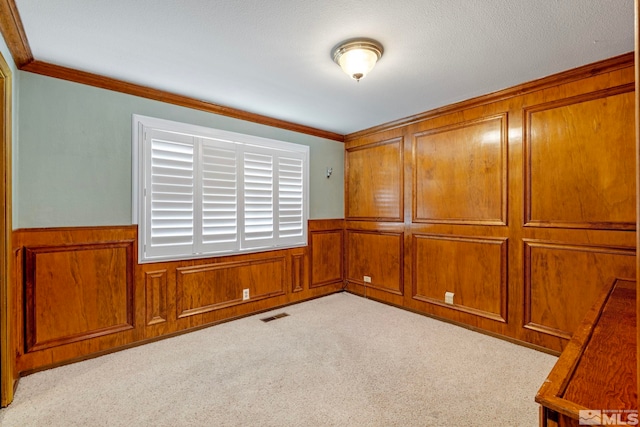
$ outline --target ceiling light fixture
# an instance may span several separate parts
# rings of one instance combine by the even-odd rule
[[[363,78],[372,70],[376,63],[381,57],[383,53],[383,48],[381,44],[373,39],[353,39],[347,40],[334,47],[331,54],[333,59],[342,69],[345,73],[357,81]]]

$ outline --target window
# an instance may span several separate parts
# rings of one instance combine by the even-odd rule
[[[251,252],[307,245],[308,193],[308,166],[309,148],[305,146],[257,137],[135,115],[133,119],[133,222],[138,224],[139,246],[139,263],[194,258],[216,255]]]

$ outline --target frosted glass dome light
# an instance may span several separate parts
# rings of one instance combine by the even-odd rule
[[[357,81],[365,77],[374,67],[383,54],[383,48],[381,44],[376,41],[368,39],[359,39],[355,40],[349,40],[342,43],[332,50],[332,55],[333,59],[342,69],[346,74]]]

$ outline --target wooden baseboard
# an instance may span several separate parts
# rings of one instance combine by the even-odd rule
[[[301,300],[282,304],[227,318],[211,323],[197,326],[177,331],[160,336],[153,337],[123,345],[118,347],[111,348],[86,355],[69,359],[52,364],[23,371],[20,373],[20,377],[27,376],[39,372],[99,357],[159,341],[175,337],[205,329],[229,322],[271,311],[277,310],[334,294],[344,292],[341,288],[322,295],[314,296]],[[15,384],[14,389],[17,388],[19,377]]]
[[[16,326],[13,337],[16,373],[22,375],[101,355],[295,303],[341,291],[343,286],[342,257],[342,220],[310,220],[308,246],[257,253],[201,259],[141,264],[137,262],[137,230],[136,226],[68,227],[18,230],[13,232],[15,278],[13,285],[12,315]],[[242,298],[243,289],[249,288],[251,297],[248,301]],[[330,252],[327,246],[335,246]]]
[[[559,356],[561,352],[507,336],[483,329],[475,327],[471,325],[425,312],[401,305],[396,304],[373,297],[367,296],[366,298],[384,304],[407,311],[460,327],[489,336],[496,338],[538,351],[555,356]],[[346,288],[345,292],[364,298],[362,294]]]

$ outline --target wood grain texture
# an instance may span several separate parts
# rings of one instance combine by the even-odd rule
[[[507,240],[503,238],[471,238],[462,236],[413,234],[413,298],[452,309],[463,311],[479,316],[502,322],[507,322]],[[445,304],[445,292],[454,292],[454,305]]]
[[[524,214],[523,151],[523,108],[534,106],[626,85],[633,81],[634,73],[628,55],[626,61],[620,58],[593,65],[578,80],[574,75],[566,81],[559,79],[542,90],[531,91],[492,103],[468,104],[464,109],[449,107],[446,114],[440,112],[421,122],[392,132],[387,129],[379,134],[350,138],[346,147],[353,148],[401,137],[408,138],[413,134],[460,123],[491,117],[507,111],[509,136],[508,165],[509,194],[508,213],[508,227],[452,224],[415,224],[411,222],[412,187],[403,181],[398,190],[398,197],[405,202],[395,223],[381,222],[375,216],[366,221],[358,218],[350,222],[350,232],[397,235],[397,252],[402,255],[397,270],[399,279],[394,279],[400,289],[409,289],[412,270],[411,236],[413,232],[437,234],[466,235],[481,238],[492,237],[509,239],[508,324],[504,324],[461,312],[452,313],[447,307],[413,306],[409,292],[405,295],[374,289],[378,298],[404,302],[406,306],[423,310],[427,313],[507,336],[555,349],[560,338],[523,327],[524,286],[523,282],[524,248],[522,238],[558,242],[565,245],[623,246],[634,235],[628,231],[522,227]],[[331,285],[311,289],[245,304],[240,304],[182,319],[179,323],[169,317],[169,321],[156,327],[118,333],[57,347],[55,353],[50,349],[22,354],[24,337],[16,337],[16,372],[23,372],[90,355],[187,329],[200,327],[260,310],[336,291],[340,287]],[[133,231],[131,227],[39,230],[19,231],[14,246],[19,257],[23,246],[84,243],[96,243],[119,239]],[[167,268],[170,283],[175,283],[175,269],[211,263],[211,259],[193,262],[162,263],[152,268]],[[412,176],[411,148],[402,143],[399,176]],[[13,308],[16,312],[16,331],[24,331],[22,296],[16,293]],[[145,301],[141,267],[136,267],[136,305]],[[371,253],[383,253],[390,248],[382,239],[364,248]],[[145,325],[145,306],[136,306],[137,325]],[[169,313],[175,313],[175,290],[168,294]],[[379,254],[373,257],[384,262],[379,268],[387,268],[389,260]],[[22,288],[22,265],[16,265],[16,271],[20,273],[17,290]],[[286,290],[292,289],[291,272],[286,272]],[[310,221],[310,230],[322,230],[324,226]],[[237,257],[245,261],[257,258],[253,255]],[[291,252],[284,251],[286,257],[290,260]],[[347,189],[347,209],[349,209],[349,193]],[[233,261],[227,257],[221,262]]]
[[[640,0],[634,0],[634,27],[635,53],[634,57],[635,97],[635,119],[636,165],[640,165]],[[636,227],[640,222],[640,169],[636,169]],[[639,373],[640,371],[640,315],[638,315],[637,326],[638,354],[637,359]],[[636,278],[640,277],[640,257],[636,256]],[[637,233],[636,248],[636,254],[640,253],[640,233]],[[637,313],[640,313],[640,289],[637,290]],[[637,384],[638,390],[640,390],[640,375]]]
[[[33,61],[33,56],[14,0],[0,0],[0,30],[16,65],[20,68]]]
[[[587,346],[564,394],[564,398],[581,404],[586,407],[613,409],[637,409],[637,384],[636,357],[637,345],[635,333],[636,312],[635,287],[633,282],[619,282],[604,308]],[[597,374],[607,372],[606,378]]]
[[[343,248],[344,244],[343,239],[343,229],[318,232],[310,232],[310,249],[312,269],[310,287],[316,287],[334,283],[343,283],[343,265],[344,253]]]
[[[291,269],[292,273],[292,277],[291,281],[292,285],[292,292],[300,292],[304,290],[304,254],[296,254],[291,256],[292,267]]]
[[[540,427],[558,427],[558,416],[556,412],[542,406],[540,406]]]
[[[14,326],[11,314],[11,305],[13,290],[10,284],[12,283],[14,259],[12,255],[12,155],[12,120],[13,78],[11,70],[4,57],[0,53],[0,178],[0,188],[2,203],[2,208],[0,212],[0,223],[3,224],[0,240],[0,406],[7,406],[12,400],[14,391],[18,378],[13,366],[13,345],[11,331]]]
[[[507,117],[505,113],[497,116],[466,122],[414,134],[413,185],[414,204],[413,215],[413,222],[434,222],[468,224],[505,225],[507,220]]]
[[[25,351],[34,351],[134,328],[133,271],[133,240],[95,244],[60,246],[25,247],[26,345]]]
[[[253,261],[226,262],[222,263],[200,265],[192,267],[181,267],[176,269],[176,287],[177,317],[181,318],[204,313],[238,304],[247,303],[243,300],[242,289],[249,289],[250,300],[262,299],[284,294],[285,258],[281,256]]]
[[[353,148],[347,148],[345,155],[346,175],[345,179],[346,191],[345,210],[347,219],[402,221],[403,217],[403,190],[404,186],[403,151],[403,139],[398,137],[393,139]]]
[[[617,279],[602,289],[594,304],[588,311],[570,342],[536,395],[535,400],[545,408],[545,417],[554,412],[558,415],[560,426],[578,426],[579,410],[586,409],[633,410],[637,408],[637,383],[636,294],[636,286],[634,281]]]
[[[344,229],[345,223],[344,219],[340,218],[341,219],[317,219],[309,220],[308,227],[309,232],[319,231],[320,232],[325,231],[340,230]]]
[[[364,276],[369,276],[372,283],[366,283],[366,287],[397,295],[403,295],[403,235],[399,233],[388,233],[347,230],[346,235],[347,281],[364,286]]]
[[[635,229],[635,186],[634,101],[633,84],[618,87],[532,107],[525,108],[526,221],[526,225],[535,226],[618,229]]]
[[[149,272],[144,272],[145,278],[146,319],[148,326],[166,322],[168,314],[167,299],[167,270],[163,269]]]
[[[369,297],[469,327],[557,352],[562,351],[585,309],[579,305],[574,309],[575,292],[567,290],[562,280],[575,284],[585,270],[569,257],[551,258],[556,264],[537,266],[534,292],[554,294],[558,301],[534,300],[525,285],[525,241],[554,243],[561,246],[621,248],[625,251],[636,246],[634,204],[635,163],[634,140],[627,137],[629,123],[620,124],[620,117],[627,117],[634,108],[633,102],[628,102],[635,77],[632,55],[625,55],[475,99],[428,112],[347,136],[345,140],[347,154],[385,141],[404,140],[402,176],[410,177],[396,193],[403,199],[403,220],[376,217],[376,208],[363,207],[352,188],[371,188],[367,179],[377,179],[385,173],[376,171],[377,177],[370,178],[368,169],[358,174],[347,161],[345,211],[368,209],[367,217],[346,217],[346,228],[352,232],[403,234],[402,294],[367,288]],[[457,268],[431,264],[420,259],[414,246],[414,235],[463,236],[470,239],[503,239],[508,241],[506,260],[506,323],[413,296],[415,275],[426,277],[431,268],[441,272]],[[578,130],[587,147],[600,147],[555,158],[553,152],[563,153],[563,140],[554,137],[545,139],[536,134],[536,143],[546,141],[550,162],[561,161],[564,173],[580,177],[571,190],[568,180],[562,182],[562,193],[556,190],[557,203],[569,203],[548,208],[548,214],[563,213],[549,226],[540,222],[525,225],[527,184],[525,177],[530,171],[544,188],[555,191],[546,179],[558,172],[528,166],[529,146],[538,154],[528,132],[532,117],[534,129],[541,120],[558,134],[574,135]],[[587,280],[587,297],[592,299],[597,287],[608,282],[607,272],[629,268],[626,260],[623,268],[603,254],[596,254],[587,268],[593,278]],[[490,166],[488,176],[480,172],[487,162],[494,166],[499,153],[495,148],[484,153],[480,141],[484,132],[497,134],[499,120],[503,145],[500,182],[496,168]],[[482,266],[495,264],[493,251],[479,252],[463,244],[460,257],[474,255]],[[380,263],[385,263],[383,241],[372,241],[365,253]],[[348,278],[348,291],[363,295],[362,272],[350,272]],[[626,259],[633,263],[634,253],[616,255],[613,260]],[[434,176],[442,187],[425,192]],[[533,206],[545,197],[534,188]],[[584,208],[567,207],[577,198],[584,202]],[[347,241],[347,271],[351,269],[352,258]],[[607,154],[599,152],[605,134]],[[565,265],[563,274],[554,275],[561,264]],[[570,167],[572,157],[578,160],[576,168]],[[395,174],[396,163],[386,162]],[[433,299],[440,300],[443,287]],[[486,296],[494,302],[495,293]]]
[[[23,374],[99,355],[223,322],[233,319],[342,290],[341,281],[310,289],[311,261],[309,248],[303,247],[257,253],[193,260],[137,264],[137,251],[132,251],[133,267],[133,328],[106,334],[83,334],[65,342],[47,341],[46,346],[25,351],[27,334],[26,311],[28,307],[37,307],[37,299],[26,299],[23,291],[27,278],[36,285],[36,298],[41,285],[51,282],[45,277],[50,271],[59,283],[65,278],[86,282],[110,267],[101,249],[120,241],[131,241],[134,248],[137,244],[137,226],[114,226],[110,227],[71,227],[19,230],[13,232],[13,246],[16,277],[13,283],[14,297],[11,302],[11,316],[14,323],[12,354],[16,355],[13,361],[16,374]],[[68,289],[54,289],[46,295],[52,306],[62,297],[72,318],[80,318],[74,314],[90,310],[95,300],[89,293],[76,298],[75,287]],[[343,230],[344,219],[309,220],[310,234]],[[113,307],[106,309],[110,304],[109,298],[102,298],[104,309],[94,322],[103,321],[107,323],[120,314],[118,300],[111,300]],[[29,249],[61,247],[62,260],[55,259],[47,252],[36,254],[35,261],[23,262]],[[64,337],[77,330],[51,323],[51,328],[37,331],[49,333],[46,339]],[[125,266],[121,266],[111,273],[112,281],[126,273]],[[251,299],[241,301],[243,288],[250,288]],[[73,252],[73,248],[94,248],[99,249]],[[342,247],[334,249],[342,257]],[[54,312],[46,314],[51,318],[58,315]]]
[[[584,316],[604,287],[616,277],[635,277],[635,249],[569,245],[526,240],[525,245],[525,304],[524,327],[568,339],[569,339],[580,323]]]

